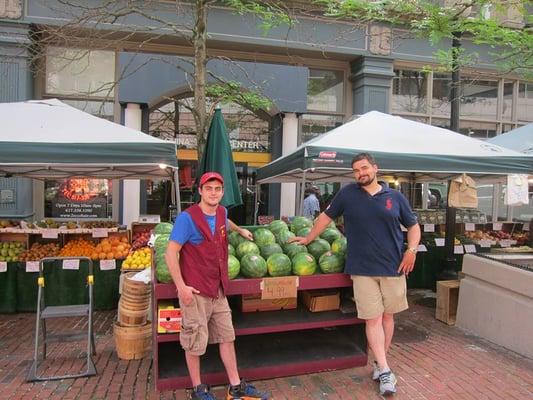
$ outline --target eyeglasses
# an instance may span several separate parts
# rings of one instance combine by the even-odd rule
[[[223,186],[210,186],[204,185],[202,188],[202,190],[210,193],[212,192],[219,193],[223,191]]]

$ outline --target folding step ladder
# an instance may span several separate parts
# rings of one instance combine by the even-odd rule
[[[36,318],[34,359],[26,379],[28,381],[43,381],[74,378],[90,376],[96,375],[96,369],[91,356],[96,354],[95,349],[92,314],[93,308],[93,288],[94,280],[92,259],[85,257],[48,257],[40,260],[39,265],[38,290]],[[52,262],[57,260],[84,260],[88,261],[87,287],[88,291],[88,303],[84,304],[57,306],[45,306],[44,295],[46,284],[44,274],[44,264],[48,262]],[[39,339],[41,329],[43,336],[43,361],[46,357],[47,349],[47,343],[61,341],[68,341],[79,340],[86,336],[87,340],[87,363],[86,370],[78,374],[46,377],[37,376],[37,372],[39,361]],[[63,317],[88,317],[87,334],[69,333],[47,335],[46,326],[46,320],[50,318],[60,318]]]

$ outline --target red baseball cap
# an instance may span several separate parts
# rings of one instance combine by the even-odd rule
[[[215,172],[206,172],[201,176],[199,185],[202,186],[207,182],[214,179],[220,181],[220,182],[223,186],[224,182],[224,181],[222,177],[219,173]]]

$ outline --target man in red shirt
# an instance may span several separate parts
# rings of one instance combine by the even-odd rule
[[[200,368],[200,356],[204,354],[208,343],[218,343],[220,353],[230,384],[227,391],[226,400],[236,399],[245,400],[267,400],[269,395],[258,390],[252,385],[239,378],[234,345],[235,336],[230,309],[225,294],[229,282],[228,273],[228,249],[227,228],[238,232],[245,238],[252,239],[252,235],[248,230],[240,228],[228,219],[226,209],[219,204],[224,194],[223,177],[215,172],[208,172],[201,176],[199,187],[200,202],[191,206],[177,217],[169,242],[165,258],[177,290],[182,316],[182,326],[180,334],[180,342],[185,352],[186,361],[193,387],[191,399],[214,400],[214,396],[210,391],[209,385],[201,383]]]

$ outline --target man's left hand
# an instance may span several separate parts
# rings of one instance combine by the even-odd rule
[[[240,235],[248,240],[253,241],[253,234],[248,230],[244,228],[240,228],[239,232],[238,232]]]
[[[414,268],[414,266],[416,258],[416,254],[410,251],[406,251],[404,254],[403,258],[400,265],[398,269],[398,273],[402,273],[407,277],[409,274]]]

